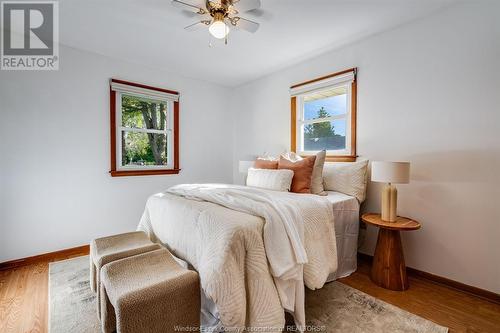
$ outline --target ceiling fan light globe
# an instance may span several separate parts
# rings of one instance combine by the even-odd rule
[[[229,29],[224,22],[220,21],[216,21],[210,25],[209,30],[212,36],[218,39],[222,39],[226,37],[226,36],[229,32]]]

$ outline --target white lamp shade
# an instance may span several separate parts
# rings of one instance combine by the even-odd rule
[[[245,173],[245,175],[248,171],[248,169],[254,166],[255,161],[239,161],[239,172],[241,173]]]
[[[225,38],[226,36],[229,32],[229,30],[226,24],[222,21],[215,21],[215,22],[211,24],[209,28],[209,32],[216,38],[221,39]]]
[[[410,162],[395,162],[377,161],[373,161],[371,167],[371,180],[375,182],[394,183],[398,183],[405,184],[409,183],[410,177]]]

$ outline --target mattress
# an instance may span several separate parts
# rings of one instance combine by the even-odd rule
[[[327,281],[330,281],[350,275],[357,269],[357,256],[359,225],[359,213],[360,205],[356,198],[339,192],[327,191],[328,195],[327,200],[331,202],[334,215],[336,239],[337,243],[338,267],[337,272],[330,275]]]

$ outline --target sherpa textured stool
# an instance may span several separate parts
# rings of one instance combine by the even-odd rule
[[[119,333],[139,333],[160,332],[169,333],[183,331],[199,331],[201,298],[199,277],[197,273],[186,269],[180,266],[167,249],[161,249],[111,262],[101,269],[101,319],[102,332],[106,333],[115,331]]]
[[[90,243],[90,286],[92,291],[97,292],[97,299],[99,299],[100,287],[99,289],[100,271],[103,266],[110,262],[161,248],[159,244],[152,243],[144,232],[140,231],[136,231],[95,239]],[[97,302],[98,312],[98,316],[100,316],[100,312],[99,302]]]

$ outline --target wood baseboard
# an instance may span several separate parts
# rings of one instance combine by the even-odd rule
[[[76,247],[43,254],[9,261],[0,263],[0,270],[7,270],[12,269],[23,266],[34,264],[41,262],[51,262],[90,254],[89,253],[89,245],[84,245],[82,246]]]
[[[453,280],[433,274],[409,267],[406,267],[408,275],[421,278],[426,279],[435,283],[443,285],[480,297],[498,304],[500,304],[500,294],[499,294],[483,289],[469,285]],[[358,252],[358,258],[371,263],[373,259],[373,256],[366,254]]]

